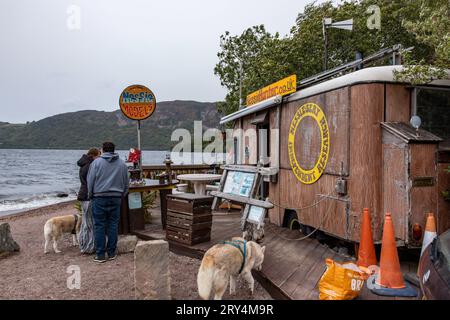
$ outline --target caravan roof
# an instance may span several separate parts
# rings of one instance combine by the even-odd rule
[[[372,67],[363,69],[334,78],[305,88],[301,88],[296,92],[284,97],[283,100],[288,102],[305,98],[336,89],[361,83],[375,83],[379,82],[386,83],[402,83],[394,79],[394,71],[399,71],[403,69],[403,66],[395,65],[397,66],[388,66]],[[237,111],[222,118],[220,122],[222,124],[274,106],[278,104],[282,101],[280,95],[266,100],[249,107]],[[450,87],[450,80],[435,80],[426,85],[435,86],[443,86]]]

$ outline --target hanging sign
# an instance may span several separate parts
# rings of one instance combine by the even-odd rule
[[[148,118],[152,115],[156,108],[156,100],[155,96],[151,90],[146,87],[142,85],[131,85],[124,89],[119,98],[119,103],[121,110],[124,115],[130,119],[135,120],[143,120]]]
[[[296,91],[296,75],[294,74],[270,85],[256,91],[248,95],[247,96],[246,103],[247,107],[270,98],[279,95],[283,96],[292,93]]]
[[[306,103],[299,108],[292,119],[289,130],[288,141],[288,154],[292,170],[297,179],[304,184],[311,184],[315,182],[320,178],[326,167],[328,159],[330,146],[330,135],[327,120],[323,111],[319,106],[313,103]],[[296,132],[301,122],[306,117],[310,117],[314,119],[320,130],[321,145],[320,154],[313,168],[308,170],[301,167],[297,161],[295,149],[295,142]]]

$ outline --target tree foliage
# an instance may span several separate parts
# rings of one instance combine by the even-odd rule
[[[448,13],[442,5],[446,0],[350,0],[335,6],[331,1],[320,4],[312,3],[306,6],[303,12],[299,14],[289,34],[283,37],[277,33],[271,36],[262,25],[249,28],[240,35],[232,35],[228,32],[221,36],[221,43],[218,55],[219,60],[214,71],[228,91],[225,101],[218,104],[219,111],[226,114],[236,111],[239,105],[239,61],[242,61],[242,97],[262,87],[295,73],[300,80],[322,71],[324,51],[322,25],[323,18],[328,17],[336,21],[354,18],[354,27],[352,32],[339,29],[328,29],[328,67],[332,68],[346,62],[354,60],[357,50],[366,56],[384,48],[399,44],[406,48],[414,45],[414,50],[409,55],[409,62],[419,61],[425,64],[432,64],[448,65],[448,20]],[[369,10],[374,4],[380,8],[381,28],[368,28],[368,21],[374,13]]]
[[[407,55],[406,58],[406,67],[404,71],[396,74],[398,80],[410,82],[414,84],[419,84],[426,83],[437,78],[442,78],[446,76],[446,69],[450,67],[450,9],[448,0],[416,0],[416,9],[419,14],[419,19],[404,19],[403,26],[416,37],[417,41],[421,44],[431,48],[431,53],[425,58],[419,60]]]

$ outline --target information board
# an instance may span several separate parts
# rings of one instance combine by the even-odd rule
[[[138,209],[142,208],[142,202],[141,193],[139,192],[130,192],[128,196],[128,205],[130,210],[134,209]]]
[[[264,208],[252,205],[251,204],[249,211],[248,218],[247,216],[247,221],[254,223],[259,225],[263,223],[266,211]]]
[[[255,173],[251,173],[235,171],[229,171],[226,178],[225,184],[223,190],[224,193],[227,193],[247,197],[249,197],[255,178]]]

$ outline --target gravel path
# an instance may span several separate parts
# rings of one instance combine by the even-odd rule
[[[32,211],[29,215],[23,215],[1,219],[0,222],[10,222],[12,236],[21,247],[21,251],[0,260],[0,299],[134,299],[134,257],[132,253],[120,255],[117,260],[98,265],[92,261],[93,255],[81,255],[78,248],[71,245],[71,235],[66,235],[60,240],[58,248],[63,252],[59,254],[43,254],[43,227],[47,219],[51,217],[75,213],[72,202]],[[173,299],[181,300],[186,299],[198,299],[196,277],[200,264],[199,260],[170,253],[170,268]],[[243,281],[238,281],[237,294],[231,297],[226,293],[223,299],[271,299],[268,293],[263,289],[259,283],[255,282],[255,294],[253,298]],[[81,274],[81,289],[68,289],[67,280],[72,274],[70,270],[71,266],[79,266]]]

